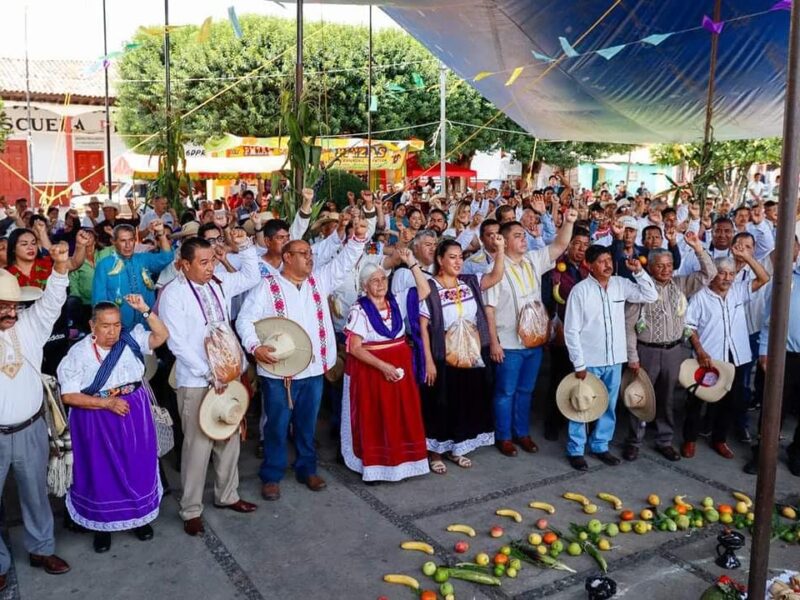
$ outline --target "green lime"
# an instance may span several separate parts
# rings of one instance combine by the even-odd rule
[[[440,592],[442,596],[446,596],[454,593],[454,588],[453,584],[449,582],[445,582],[440,585]]]
[[[422,568],[422,572],[427,576],[433,576],[437,570],[437,566],[433,561],[428,561],[423,564]]]
[[[449,572],[447,568],[438,567],[433,576],[435,582],[440,584],[446,582],[449,578]]]

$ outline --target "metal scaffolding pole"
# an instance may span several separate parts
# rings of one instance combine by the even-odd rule
[[[104,58],[104,64],[105,106],[105,134],[106,176],[109,202],[112,202],[111,142],[111,128],[110,113],[108,59]],[[106,0],[103,0],[102,4],[103,10],[103,37],[104,57],[108,55],[107,28],[107,19]]]
[[[439,133],[440,137],[440,169],[441,191],[445,198],[447,197],[446,157],[446,67],[444,63],[440,63],[440,129]]]

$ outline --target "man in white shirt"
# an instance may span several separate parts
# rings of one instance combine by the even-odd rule
[[[754,173],[753,180],[748,187],[748,200],[754,203],[760,202],[762,197],[764,194],[767,186],[763,180],[763,175],[760,173]]]
[[[43,417],[43,389],[39,371],[43,356],[43,348],[67,298],[69,258],[68,246],[64,242],[51,246],[50,255],[54,262],[53,269],[43,293],[27,289],[23,292],[14,276],[0,269],[0,490],[3,486],[12,464],[22,510],[25,548],[30,554],[30,564],[52,574],[64,574],[71,569],[66,562],[54,554],[53,516],[48,498],[47,481],[49,450],[47,426]],[[7,577],[11,564],[11,556],[5,543],[0,539],[0,591],[7,586]],[[32,306],[24,311],[20,310],[20,302],[36,299],[40,297]]]
[[[139,226],[141,232],[146,232],[151,221],[159,219],[171,230],[174,230],[175,226],[173,215],[167,209],[168,203],[166,197],[157,197],[152,200],[152,208],[147,210],[142,217]]]
[[[437,246],[438,237],[435,231],[428,229],[417,232],[409,246],[415,258],[420,265],[423,271],[432,274],[434,263],[434,258]],[[397,296],[406,290],[415,285],[414,279],[409,269],[400,267],[394,270],[392,277],[391,288],[392,293]]]
[[[516,456],[517,452],[512,441],[525,451],[533,454],[539,449],[530,436],[530,417],[532,397],[542,357],[542,348],[549,335],[549,320],[541,296],[543,274],[555,266],[555,260],[567,249],[578,212],[571,208],[565,215],[565,221],[553,243],[537,250],[528,251],[525,228],[518,222],[505,223],[500,229],[500,234],[504,237],[506,249],[504,278],[486,292],[486,313],[490,336],[490,356],[496,364],[494,394],[495,444],[504,456]],[[539,325],[543,328],[544,338],[539,346],[526,346],[519,334],[519,319],[522,314],[535,314],[541,318]]]
[[[238,246],[242,260],[240,272],[215,271],[216,261],[212,244],[200,238],[190,238],[182,244],[180,251],[182,273],[161,290],[158,313],[170,332],[169,348],[176,357],[177,398],[184,438],[181,457],[181,481],[183,489],[180,512],[186,534],[193,536],[204,531],[202,518],[204,489],[209,460],[213,452],[215,482],[214,491],[215,506],[245,513],[254,511],[257,506],[238,498],[238,462],[240,447],[239,435],[235,434],[227,440],[215,441],[206,436],[199,426],[199,412],[201,404],[213,380],[205,348],[206,326],[213,324],[228,324],[229,310],[226,299],[248,290],[259,282],[257,253],[242,229],[234,229],[231,235],[232,241]]]
[[[260,364],[271,364],[276,362],[271,353],[275,350],[260,343],[253,323],[271,316],[288,318],[300,324],[308,333],[312,343],[313,353],[310,366],[290,380],[293,408],[289,409],[287,391],[284,379],[273,375],[259,364],[258,369],[267,420],[264,430],[265,455],[259,474],[262,481],[262,498],[272,501],[280,499],[279,482],[283,479],[287,465],[287,439],[289,424],[292,423],[297,456],[294,466],[296,479],[314,492],[326,488],[326,482],[317,475],[317,459],[314,439],[317,417],[321,400],[323,374],[335,364],[337,352],[334,332],[327,296],[341,284],[363,252],[368,225],[365,221],[356,217],[353,223],[353,234],[336,257],[314,273],[314,259],[310,246],[304,241],[290,241],[282,250],[283,266],[280,274],[262,279],[246,298],[236,323],[237,329],[244,346]]]
[[[626,265],[633,277],[633,281],[614,275],[614,260],[609,247],[594,245],[587,250],[586,255],[590,275],[573,288],[567,301],[564,328],[565,341],[577,378],[584,379],[588,370],[602,380],[608,390],[609,407],[596,423],[595,428],[588,440],[590,451],[604,463],[611,466],[619,464],[620,459],[609,452],[608,445],[613,437],[616,423],[615,408],[621,380],[622,364],[627,361],[625,318],[625,303],[650,303],[658,299],[658,293],[652,280],[637,259],[627,259]],[[584,454],[587,437],[586,424],[570,421],[568,427],[567,455],[571,466],[578,471],[589,470]]]

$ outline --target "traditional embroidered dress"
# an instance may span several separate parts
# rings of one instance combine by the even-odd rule
[[[415,380],[411,349],[405,339],[405,293],[399,302],[390,292],[386,298],[389,308],[381,313],[369,298],[362,295],[351,308],[345,331],[349,341],[354,334],[362,338],[364,348],[381,360],[403,370],[404,376],[398,381],[389,383],[378,369],[348,354],[345,371],[342,402],[341,443],[345,464],[354,471],[362,474],[364,481],[397,481],[429,472],[424,426],[422,418],[419,394]]]
[[[121,416],[104,409],[70,408],[69,419],[74,459],[72,488],[67,492],[66,505],[72,519],[81,526],[94,531],[120,531],[140,527],[157,519],[162,492],[158,469],[157,440],[150,405],[150,389],[142,383],[144,368],[142,353],[150,353],[148,332],[139,324],[130,334],[123,331],[119,341],[108,351],[99,348],[89,336],[75,344],[59,367],[58,376],[63,393],[82,393],[104,398],[117,396],[127,401],[130,407],[129,415]]]

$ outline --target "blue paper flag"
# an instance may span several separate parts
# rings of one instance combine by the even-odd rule
[[[572,58],[576,57],[580,55],[570,44],[565,37],[559,37],[559,41],[563,50],[564,54],[569,57]]]
[[[540,53],[536,51],[532,51],[533,56],[538,60],[546,62],[552,62],[554,59],[544,54]]]
[[[237,38],[240,39],[244,36],[234,7],[230,6],[228,9],[228,16],[232,27]]]
[[[643,42],[651,45],[656,46],[663,42],[665,40],[673,35],[673,33],[665,33],[663,34],[653,34],[646,37],[641,40]]]
[[[624,43],[623,45],[619,45],[597,50],[596,53],[598,54],[607,60],[611,60],[615,56],[626,46]]]

